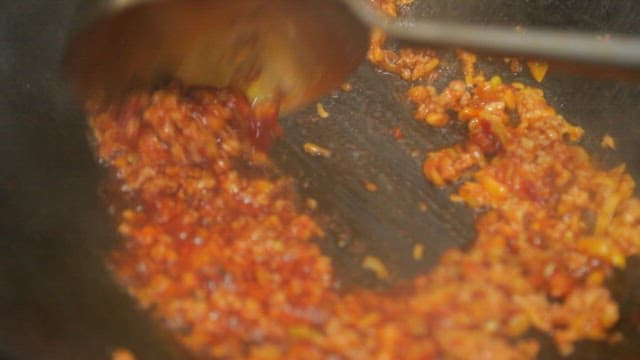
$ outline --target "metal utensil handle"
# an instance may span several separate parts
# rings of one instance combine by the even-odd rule
[[[636,69],[640,69],[640,38],[635,36],[615,35],[603,37],[602,34],[572,31],[563,31],[540,28],[526,28],[516,31],[514,27],[477,25],[435,20],[404,20],[385,17],[370,4],[360,0],[343,0],[361,20],[370,26],[380,28],[394,38],[433,45],[447,45],[507,54],[527,55],[557,60],[573,61],[590,64],[607,65]]]

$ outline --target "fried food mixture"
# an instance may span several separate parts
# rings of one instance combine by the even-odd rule
[[[450,250],[433,271],[415,278],[412,286],[384,293],[362,290],[339,296],[332,288],[331,263],[310,239],[323,231],[303,210],[290,179],[280,176],[263,152],[257,151],[237,124],[252,116],[246,99],[224,90],[186,89],[178,85],[151,93],[134,94],[123,107],[96,111],[91,118],[101,160],[115,171],[127,204],[119,214],[124,242],[108,261],[116,277],[144,307],[152,310],[196,355],[243,358],[478,358],[522,359],[535,357],[537,343],[518,337],[532,327],[553,335],[566,353],[574,341],[586,338],[603,339],[619,314],[602,282],[613,266],[624,266],[624,257],[638,252],[640,233],[640,202],[632,196],[633,182],[621,166],[608,171],[595,169],[585,151],[564,138],[576,138],[582,133],[555,113],[545,102],[540,90],[520,86],[478,82],[455,102],[460,114],[478,113],[467,118],[471,135],[466,143],[428,155],[424,168],[426,176],[439,185],[465,178],[458,197],[473,207],[488,209],[477,221],[478,239],[470,251]]]
[[[473,81],[470,87],[459,81],[454,81],[438,95],[433,88],[418,86],[409,89],[409,97],[418,107],[416,117],[421,120],[442,111],[454,111],[458,120],[467,124],[468,138],[465,143],[428,154],[423,167],[426,178],[438,185],[461,183],[453,201],[462,201],[472,208],[485,210],[476,222],[477,237],[474,247],[465,257],[477,251],[484,264],[501,267],[509,276],[511,284],[527,284],[526,288],[512,289],[510,302],[514,312],[526,315],[528,325],[552,335],[564,354],[570,353],[574,342],[581,339],[606,339],[608,330],[618,318],[617,308],[603,282],[614,267],[624,268],[626,256],[637,255],[640,250],[640,201],[633,196],[635,184],[623,165],[607,170],[597,168],[584,148],[576,144],[584,130],[569,123],[546,103],[542,90],[518,84],[504,84],[497,76],[487,81],[483,76],[468,74]],[[461,51],[460,55],[462,62],[474,60]],[[487,281],[488,288],[497,286],[493,281]],[[465,68],[472,70],[468,62]],[[433,110],[422,112],[426,107]]]
[[[387,38],[386,34],[382,31],[378,29],[372,29],[370,40],[370,46],[367,55],[367,59],[376,66],[388,72],[398,75],[404,80],[409,81],[424,80],[434,73],[440,62],[436,52],[430,49],[424,48],[404,47],[397,50],[389,49],[385,46]],[[398,6],[408,5],[414,0],[372,0],[375,6],[388,16],[393,17],[398,17]]]
[[[634,182],[622,166],[606,170],[597,168],[583,148],[576,144],[583,130],[570,124],[545,102],[543,91],[520,84],[505,84],[498,78],[487,79],[473,72],[473,55],[460,53],[468,81],[454,81],[441,92],[427,86],[414,86],[407,95],[416,105],[416,118],[443,127],[453,111],[468,126],[469,138],[463,143],[427,155],[423,170],[427,179],[435,184],[460,186],[454,199],[480,210],[476,221],[477,239],[468,250],[450,249],[433,270],[389,291],[355,290],[343,295],[334,290],[331,263],[312,239],[324,236],[321,228],[306,211],[291,179],[281,175],[264,151],[254,145],[249,125],[257,120],[245,97],[230,90],[186,87],[176,83],[153,92],[135,92],[120,106],[91,105],[89,112],[99,158],[112,172],[119,187],[117,218],[123,241],[107,261],[117,281],[176,336],[197,358],[299,359],[533,359],[540,345],[525,334],[534,328],[552,336],[565,354],[577,340],[609,338],[608,330],[618,319],[617,308],[603,282],[614,267],[625,267],[625,258],[640,251],[640,200],[633,197]]]
[[[376,8],[377,8],[385,14],[392,17],[398,17],[398,8],[403,6],[408,5],[414,2],[414,0],[370,0]]]

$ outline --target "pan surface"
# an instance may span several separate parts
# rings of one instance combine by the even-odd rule
[[[91,154],[81,107],[70,96],[59,67],[65,44],[87,2],[76,0],[45,2],[27,0],[2,2],[0,14],[0,87],[0,250],[0,357],[12,359],[105,359],[116,346],[129,347],[143,359],[183,358],[177,348],[111,281],[101,259],[117,241],[109,215],[98,191],[104,175]],[[314,105],[282,121],[287,136],[273,151],[285,171],[299,178],[303,194],[315,197],[328,216],[340,219],[330,230],[332,237],[321,245],[332,258],[340,281],[348,288],[354,284],[385,286],[360,269],[358,257],[367,254],[379,256],[389,267],[395,280],[405,279],[429,268],[444,248],[467,245],[474,237],[472,212],[448,200],[448,189],[437,189],[425,181],[420,170],[425,152],[446,146],[462,138],[459,129],[434,130],[411,119],[411,107],[401,98],[408,85],[394,76],[380,73],[364,63],[350,81],[354,88],[350,93],[337,92],[320,100],[331,115],[329,119],[318,120]],[[567,119],[586,128],[587,137],[584,142],[606,166],[624,161],[635,180],[640,179],[640,129],[636,117],[640,110],[640,85],[628,83],[593,80],[552,73],[541,83],[550,101]],[[629,33],[640,30],[640,5],[632,1],[595,1],[507,0],[463,2],[438,0],[418,2],[408,16],[455,19],[481,23],[528,24]],[[640,261],[630,261],[627,270],[616,275],[610,285],[622,306],[619,328],[626,336],[621,344],[581,343],[572,359],[633,358],[640,350]],[[310,157],[300,149],[307,140],[328,147],[334,155],[329,159]],[[606,132],[617,140],[617,152],[599,152],[597,143]],[[422,242],[428,250],[423,262],[409,261],[413,244]],[[504,68],[489,60],[482,65],[488,72],[506,75]],[[402,127],[406,140],[397,143],[389,133],[393,127]],[[540,357],[546,359],[559,357],[548,340]],[[377,183],[379,190],[373,195],[362,186],[363,180]],[[516,79],[532,84],[526,72]],[[430,208],[425,214],[419,208],[422,201]],[[352,246],[342,247],[345,235]]]

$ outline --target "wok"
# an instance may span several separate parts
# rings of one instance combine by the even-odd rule
[[[182,350],[113,283],[102,262],[105,255],[118,241],[108,210],[99,192],[106,175],[91,153],[81,106],[70,94],[59,68],[64,48],[81,15],[91,3],[83,0],[48,1],[3,1],[0,12],[0,230],[0,359],[107,359],[114,347],[128,347],[142,359],[184,358]],[[331,117],[320,121],[313,106],[282,120],[287,137],[273,148],[274,157],[286,172],[299,178],[303,195],[315,197],[330,224],[329,239],[320,244],[332,258],[339,283],[346,289],[352,286],[385,287],[372,276],[360,269],[359,260],[364,253],[378,256],[388,265],[395,281],[429,269],[442,250],[454,246],[464,247],[474,238],[472,212],[448,201],[448,189],[437,189],[426,182],[419,169],[425,152],[451,144],[463,135],[458,129],[433,130],[411,119],[410,106],[400,97],[408,85],[393,76],[377,72],[367,64],[362,64],[350,81],[354,88],[350,93],[332,93],[321,100]],[[584,127],[588,136],[583,142],[606,167],[625,161],[633,177],[640,181],[640,129],[636,117],[640,110],[640,86],[635,83],[607,81],[550,73],[541,85],[550,101],[567,119]],[[476,0],[472,2],[434,0],[418,2],[408,16],[508,25],[527,24],[631,34],[640,32],[640,3],[633,1]],[[640,351],[640,260],[632,258],[626,270],[615,274],[609,285],[621,305],[621,320],[616,328],[626,336],[619,344],[581,342],[571,359],[635,358]],[[302,151],[302,144],[309,140],[330,148],[334,156],[328,159],[310,157]],[[600,151],[597,144],[606,132],[616,138],[617,152]],[[539,334],[544,344],[540,359],[560,358],[550,341]],[[410,248],[417,242],[428,248],[423,262],[412,261]],[[493,72],[505,73],[498,61],[486,60],[481,66]],[[398,143],[388,132],[396,126],[404,130],[405,140]],[[373,195],[363,187],[363,180],[377,183],[379,190]],[[511,77],[531,84],[527,73]],[[425,202],[430,210],[421,212],[418,203]],[[456,71],[439,78],[443,82]]]

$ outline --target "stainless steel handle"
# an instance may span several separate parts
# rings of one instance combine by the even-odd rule
[[[574,61],[587,64],[608,65],[633,69],[640,69],[640,37],[617,35],[602,37],[601,34],[571,31],[564,31],[540,28],[525,28],[516,30],[514,27],[477,25],[455,22],[432,20],[422,20],[418,21],[387,18],[363,0],[343,0],[360,20],[373,27],[378,27],[393,37],[404,40],[433,45],[446,45],[507,54],[527,55],[555,60]]]

